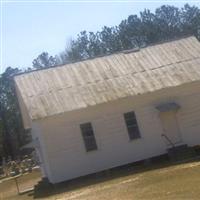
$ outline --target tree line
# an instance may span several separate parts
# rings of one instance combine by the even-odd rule
[[[79,61],[100,56],[107,55],[117,52],[138,47],[141,48],[154,43],[165,41],[191,35],[196,36],[200,41],[200,8],[186,4],[181,8],[178,8],[174,6],[164,5],[158,8],[153,12],[147,9],[143,11],[138,15],[130,15],[127,19],[120,21],[122,22],[118,25],[110,27],[104,26],[101,31],[93,32],[81,31],[76,38],[70,41],[70,45],[67,47],[60,53],[54,56],[50,55],[45,51],[33,60],[31,68],[25,70],[31,70],[45,68]],[[10,155],[14,157],[19,151],[19,147],[27,142],[26,133],[23,128],[12,79],[13,75],[22,71],[18,68],[8,67],[0,77],[1,86],[0,91],[0,154],[5,156]]]

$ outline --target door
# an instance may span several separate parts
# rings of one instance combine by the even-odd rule
[[[177,144],[181,142],[181,135],[179,129],[175,111],[169,111],[167,112],[160,113],[161,120],[163,129],[163,134],[167,136],[168,137],[164,139],[166,140],[167,145],[171,145],[169,141],[168,142],[167,138],[174,144]]]

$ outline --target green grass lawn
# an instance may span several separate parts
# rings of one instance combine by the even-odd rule
[[[186,199],[184,200],[200,199],[200,161],[193,161],[193,162],[171,165],[169,163],[160,165],[140,166],[132,166],[114,170],[109,174],[106,175],[102,173],[95,176],[90,176],[56,185],[56,186],[43,191],[42,192],[43,197],[35,196],[35,192],[22,195],[17,195],[15,185],[10,183],[14,180],[8,181],[0,184],[1,199],[10,200],[10,199],[17,200],[30,200],[35,198],[39,199],[80,200],[122,200],[139,200],[137,199],[156,200],[160,199],[164,200],[171,199],[179,200]],[[25,185],[30,182],[35,183],[40,177],[39,173],[33,173],[28,175],[20,182]],[[2,191],[3,193],[6,196],[2,196]]]

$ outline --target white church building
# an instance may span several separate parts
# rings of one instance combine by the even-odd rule
[[[156,156],[166,153],[171,144],[176,146],[185,144],[191,146],[200,144],[200,43],[194,36],[158,44],[142,48],[136,51],[127,51],[70,64],[19,74],[14,77],[17,95],[19,102],[25,129],[31,128],[32,136],[40,161],[43,174],[52,183],[56,183],[126,164]]]

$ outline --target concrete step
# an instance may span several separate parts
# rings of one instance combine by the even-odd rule
[[[188,147],[187,144],[183,144],[183,145],[176,146],[168,149],[167,152],[168,150],[168,155],[170,159],[170,160],[175,161],[187,159],[195,156],[196,155],[194,149],[192,147]]]

